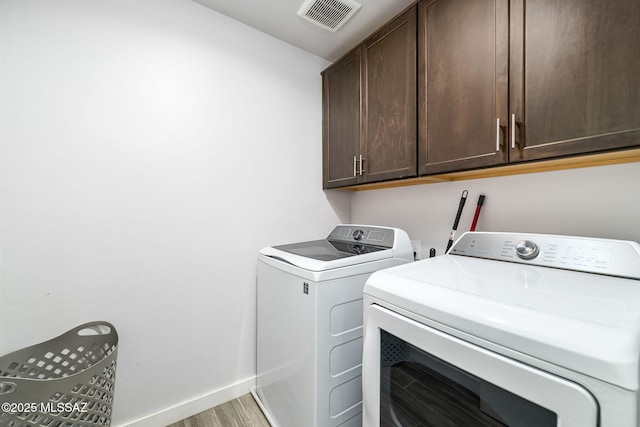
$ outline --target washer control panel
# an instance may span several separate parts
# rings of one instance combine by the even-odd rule
[[[327,238],[329,240],[337,240],[345,242],[378,246],[388,248],[392,248],[394,244],[394,230],[389,228],[364,226],[358,225],[337,225]]]
[[[361,229],[357,228],[352,232],[352,236],[354,240],[361,240],[364,235],[364,231]]]
[[[461,236],[449,251],[447,255],[458,255],[558,268],[585,272],[640,279],[640,246],[637,242],[572,236],[487,232],[467,232]]]

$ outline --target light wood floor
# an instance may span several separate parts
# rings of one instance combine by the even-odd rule
[[[256,402],[250,394],[246,394],[237,399],[225,403],[181,421],[166,427],[270,427],[270,425],[262,413]]]

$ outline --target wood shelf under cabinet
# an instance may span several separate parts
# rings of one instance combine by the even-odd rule
[[[360,191],[408,186],[475,179],[499,177],[513,175],[563,170],[629,163],[640,162],[640,149],[618,151],[540,161],[514,164],[489,168],[434,175],[421,177],[338,188],[338,190]]]

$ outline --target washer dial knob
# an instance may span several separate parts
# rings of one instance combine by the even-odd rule
[[[364,231],[360,229],[357,229],[353,231],[352,236],[354,240],[361,240],[364,235]]]
[[[528,240],[524,240],[519,242],[516,246],[515,250],[518,257],[522,259],[529,260],[535,258],[539,253],[539,249],[537,245],[533,242]]]

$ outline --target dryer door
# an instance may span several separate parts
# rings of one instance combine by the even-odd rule
[[[598,425],[598,406],[592,395],[585,389],[577,384],[534,368],[454,337],[374,304],[367,307],[363,365],[363,426],[460,425],[512,426],[523,427],[594,427]]]

